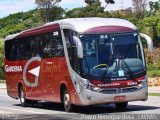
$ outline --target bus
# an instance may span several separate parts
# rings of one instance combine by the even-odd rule
[[[113,18],[71,18],[48,23],[42,26],[24,31],[16,34],[10,35],[5,38],[5,75],[8,95],[13,98],[19,99],[22,106],[26,106],[31,103],[39,101],[46,101],[50,102],[63,103],[65,111],[69,112],[73,110],[74,106],[83,106],[103,104],[114,104],[119,109],[125,109],[130,101],[145,101],[148,97],[148,83],[146,69],[147,71],[142,40],[147,44],[149,53],[153,51],[153,43],[151,39],[148,35],[139,32],[135,25],[128,21],[123,19]]]

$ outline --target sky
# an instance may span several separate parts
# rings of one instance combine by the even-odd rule
[[[9,15],[9,14],[18,13],[16,12],[20,12],[24,11],[23,12],[31,10],[37,7],[36,3],[35,5],[35,0],[0,0],[0,18],[2,18]],[[87,4],[84,3],[84,0],[62,0],[59,4],[59,6],[63,7],[64,9],[68,9],[68,10],[78,7],[83,7]],[[120,9],[122,5],[121,6],[121,1],[123,1],[124,5],[123,3],[124,8],[127,8],[132,6],[132,4],[131,0],[115,0],[115,4],[109,4],[106,8],[106,10],[115,10]],[[105,0],[99,0],[102,2],[103,6],[105,6],[106,5]]]

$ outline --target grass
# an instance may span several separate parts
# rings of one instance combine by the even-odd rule
[[[148,76],[151,77],[160,77],[160,70],[154,70],[150,71],[147,71]]]
[[[6,83],[6,81],[4,80],[0,80],[0,83]]]
[[[156,96],[160,97],[160,93],[149,93],[149,96]]]

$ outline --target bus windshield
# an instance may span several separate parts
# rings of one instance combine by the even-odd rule
[[[119,33],[111,34],[90,34],[80,35],[80,40],[82,41],[83,47],[84,56],[83,59],[83,73],[85,76],[89,76],[95,78],[95,77],[100,78],[108,78],[106,77],[114,78],[118,78],[128,76],[132,76],[135,74],[140,73],[145,71],[145,65],[142,54],[143,52],[141,49],[140,44],[138,41],[138,33],[134,32],[132,33],[125,33],[117,34]]]

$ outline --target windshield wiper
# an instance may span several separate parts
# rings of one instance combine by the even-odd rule
[[[107,65],[109,65],[105,67],[107,68],[105,69],[103,77],[107,77],[108,71],[108,69],[110,65],[113,58],[113,53],[111,53],[109,57],[109,60]]]
[[[130,74],[131,79],[133,79],[133,72],[126,62],[125,61],[123,58],[122,60],[121,60],[127,69]]]
[[[85,71],[88,72],[84,74],[89,75],[90,75],[90,67],[86,59],[84,57],[83,64],[85,68]]]

